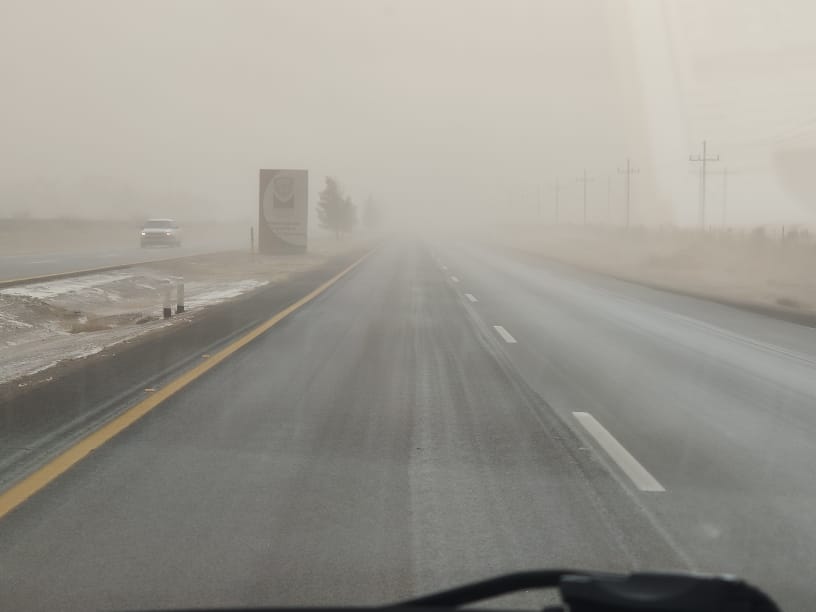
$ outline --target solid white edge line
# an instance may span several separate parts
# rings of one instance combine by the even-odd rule
[[[465,297],[471,302],[478,302],[478,300],[473,294],[469,293],[464,293]]]
[[[516,339],[501,325],[494,325],[493,327],[502,338],[508,343],[517,343]]]
[[[590,414],[585,412],[572,412],[578,421],[595,439],[618,466],[632,481],[639,490],[649,492],[664,492],[665,488],[617,441],[607,429]]]
[[[458,277],[455,276],[451,276],[450,278],[452,282],[456,283],[460,282],[459,281]]]

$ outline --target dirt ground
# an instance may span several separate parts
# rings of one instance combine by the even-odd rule
[[[624,279],[715,298],[816,313],[816,242],[805,232],[789,232],[784,236],[759,231],[702,232],[669,228],[659,229],[565,228],[540,227],[534,228],[506,227],[484,239],[494,243],[514,247]]]

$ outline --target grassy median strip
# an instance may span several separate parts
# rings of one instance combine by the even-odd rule
[[[324,292],[359,265],[375,251],[369,251],[353,263],[309,293],[216,353],[212,354],[209,358],[168,383],[114,419],[93,432],[41,467],[8,489],[0,495],[0,518],[3,517],[91,453],[141,418],[163,402],[266,332],[288,316],[313,300]]]

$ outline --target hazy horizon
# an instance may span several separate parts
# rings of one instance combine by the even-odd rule
[[[633,180],[633,199],[639,223],[696,223],[698,177],[687,159],[706,137],[723,161],[712,165],[708,195],[714,216],[722,198],[719,172],[730,167],[729,199],[734,223],[813,223],[813,203],[781,185],[773,160],[778,148],[814,148],[814,125],[809,104],[816,100],[816,88],[800,84],[816,52],[800,32],[816,12],[804,2],[775,12],[769,2],[431,2],[16,2],[0,1],[0,78],[4,93],[0,163],[0,216],[80,216],[122,218],[166,215],[250,220],[256,213],[259,168],[308,168],[312,204],[326,175],[336,176],[359,205],[371,194],[400,217],[514,219],[551,215],[556,177],[562,185],[561,202],[566,220],[578,221],[583,194],[577,177],[587,170],[590,217],[598,223],[621,220],[624,183],[619,171],[629,156],[641,171]],[[785,64],[777,71],[772,61],[755,72],[744,71],[766,55]],[[772,80],[777,94],[756,98]],[[754,40],[764,41],[749,53]]]

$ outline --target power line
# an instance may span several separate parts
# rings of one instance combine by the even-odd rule
[[[631,160],[627,158],[626,170],[618,169],[618,174],[626,174],[626,227],[630,227],[630,213],[631,191],[631,174],[639,174],[639,169],[631,167]]]
[[[707,163],[719,161],[719,155],[711,157],[707,157],[707,144],[705,139],[702,144],[702,156],[689,156],[689,161],[701,163],[700,178],[700,227],[705,230],[706,202],[706,175]]]

